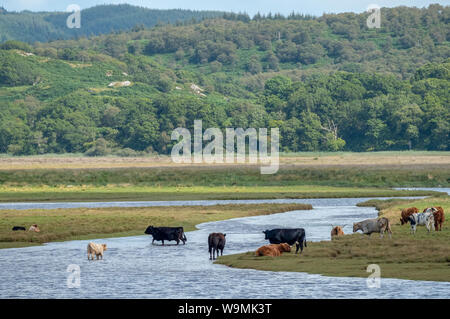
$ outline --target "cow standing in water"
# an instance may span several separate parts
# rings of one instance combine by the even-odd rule
[[[296,244],[296,255],[298,252],[299,248],[301,248],[301,253],[303,250],[303,245],[307,247],[305,236],[305,230],[302,228],[296,228],[294,229],[280,229],[266,230],[262,232],[265,234],[265,239],[268,240],[272,244],[277,244],[286,243],[290,245]]]
[[[102,260],[103,258],[104,251],[108,250],[107,249],[107,245],[105,244],[99,244],[91,242],[90,242],[87,247],[88,260],[90,260],[92,259],[90,258],[91,256],[93,261],[95,255],[97,260],[99,259],[99,256]]]
[[[219,249],[223,257],[223,252],[226,242],[226,237],[225,239],[226,234],[220,233],[210,233],[208,237],[208,244],[210,256],[210,260],[215,260],[219,255]]]
[[[156,227],[150,226],[146,229],[145,234],[152,235],[153,238],[152,243],[153,244],[155,240],[160,241],[162,241],[162,245],[164,245],[164,240],[171,241],[176,241],[177,245],[178,245],[180,241],[182,241],[184,245],[187,240],[184,231],[183,227]]]

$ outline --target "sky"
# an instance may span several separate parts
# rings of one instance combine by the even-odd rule
[[[113,4],[126,3],[150,8],[163,9],[172,9],[177,8],[197,10],[214,10],[238,12],[245,12],[251,15],[258,13],[266,13],[270,12],[275,13],[289,14],[293,11],[306,14],[321,15],[325,13],[352,12],[361,12],[366,11],[367,7],[372,4],[376,4],[382,7],[393,7],[402,5],[420,7],[425,7],[430,4],[437,3],[444,5],[450,5],[450,0],[354,0],[127,0],[22,0],[0,0],[0,5],[10,11],[20,11],[24,10],[37,11],[66,11],[67,6],[71,4],[77,4],[83,9],[87,8],[100,4]]]

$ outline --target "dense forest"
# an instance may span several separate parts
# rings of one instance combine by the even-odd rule
[[[66,12],[33,12],[29,11],[15,12],[9,12],[0,6],[0,42],[4,42],[8,40],[17,40],[30,43],[77,38],[83,36],[90,36],[130,30],[135,26],[152,27],[159,24],[165,24],[170,23],[174,24],[193,23],[209,18],[219,17],[223,16],[224,12],[210,11],[197,11],[176,9],[166,10],[149,9],[141,7],[132,6],[127,4],[119,5],[101,5],[81,10],[81,28],[69,29],[66,24],[67,17],[71,14]]]
[[[219,17],[198,21],[165,23],[149,28],[139,24],[127,31],[57,41],[28,43],[12,40],[0,44],[0,153],[27,154],[81,152],[91,155],[114,154],[128,156],[152,152],[169,153],[174,142],[169,138],[173,129],[180,126],[192,128],[194,119],[203,119],[203,127],[255,127],[280,127],[281,151],[366,151],[415,149],[432,150],[449,150],[450,114],[450,6],[433,5],[423,9],[400,7],[382,10],[381,29],[368,29],[366,25],[368,13],[327,14],[320,17],[292,14],[288,16],[270,15],[223,14]]]

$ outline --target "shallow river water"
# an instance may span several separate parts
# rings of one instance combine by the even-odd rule
[[[376,210],[370,207],[355,207],[357,203],[368,199],[353,199],[258,200],[244,201],[135,202],[105,203],[1,204],[3,209],[48,208],[121,206],[213,205],[219,203],[264,203],[268,202],[291,203],[311,203],[315,209],[308,211],[295,211],[265,216],[250,217],[200,224],[197,231],[187,232],[187,244],[178,246],[163,246],[151,245],[151,237],[146,235],[131,237],[94,240],[109,245],[103,261],[87,261],[86,246],[89,241],[71,241],[26,248],[0,250],[0,298],[450,298],[450,283],[401,280],[381,278],[381,288],[367,288],[366,278],[338,278],[304,273],[272,272],[235,269],[211,263],[207,250],[207,237],[210,232],[220,231],[227,234],[227,243],[224,253],[231,254],[253,250],[266,243],[262,230],[279,227],[305,227],[307,241],[315,241],[329,238],[331,225],[345,225],[344,232],[351,232],[351,226],[354,221],[378,216]],[[81,271],[79,288],[68,288],[67,281],[70,274],[67,270],[69,264],[79,265]]]

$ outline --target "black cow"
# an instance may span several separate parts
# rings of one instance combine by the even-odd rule
[[[162,241],[162,245],[164,245],[164,240],[171,241],[176,241],[178,246],[180,241],[182,241],[184,245],[187,240],[186,237],[184,233],[183,227],[156,227],[150,226],[146,229],[145,234],[152,235],[153,238],[152,243],[153,244],[155,240],[160,241]]]
[[[12,229],[12,231],[25,231],[26,229],[25,227],[19,226],[14,226]]]
[[[293,229],[275,229],[262,231],[265,235],[265,239],[268,240],[272,244],[276,244],[287,243],[292,246],[295,242],[296,246],[296,252],[297,254],[300,247],[303,252],[303,243],[306,248],[307,246],[305,236],[305,230],[302,228],[297,228]]]
[[[219,249],[223,257],[223,252],[226,242],[226,237],[225,239],[226,234],[220,233],[210,233],[208,237],[208,245],[210,256],[210,260],[214,260],[215,258],[216,260],[215,255],[219,256]]]

